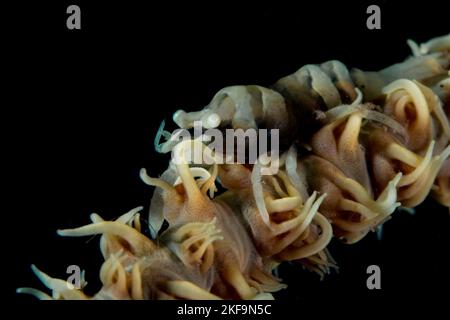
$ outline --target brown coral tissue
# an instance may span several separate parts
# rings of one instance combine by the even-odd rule
[[[100,247],[104,260],[99,276],[102,283],[102,289],[91,297],[81,289],[69,288],[65,280],[53,278],[33,266],[33,271],[52,294],[29,288],[20,288],[17,292],[30,294],[43,299],[272,299],[274,293],[287,287],[276,271],[280,264],[294,261],[323,279],[338,266],[327,246],[333,238],[353,245],[372,231],[379,230],[398,208],[415,208],[430,194],[439,204],[450,209],[450,71],[450,34],[420,44],[408,41],[413,54],[405,60],[378,71],[350,69],[340,61],[334,60],[315,65],[306,65],[290,75],[281,78],[269,88],[253,85],[230,86],[220,90],[202,110],[191,112],[180,110],[173,115],[173,121],[180,129],[191,130],[199,120],[204,129],[278,129],[280,142],[278,170],[270,175],[260,173],[265,165],[258,161],[251,163],[231,163],[219,161],[220,155],[197,139],[174,141],[162,125],[156,134],[155,147],[158,152],[183,155],[194,145],[210,155],[208,165],[198,165],[191,162],[170,160],[166,171],[160,177],[150,177],[144,168],[139,174],[143,182],[154,189],[148,216],[141,218],[143,207],[131,210],[113,221],[107,221],[97,214],[90,215],[91,223],[74,229],[57,230],[59,235],[69,237],[100,235]]]

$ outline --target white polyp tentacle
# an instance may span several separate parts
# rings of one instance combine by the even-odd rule
[[[214,193],[217,192],[217,188],[215,182],[217,178],[218,174],[218,166],[215,162],[212,167],[212,173],[211,173],[209,178],[205,181],[201,187],[201,191],[204,193],[209,192],[209,196],[212,198],[214,197]]]
[[[141,213],[138,213],[134,216],[134,220],[133,218],[132,223],[130,220],[130,225],[132,224],[137,231],[140,232],[141,232],[140,214]]]
[[[206,238],[202,243],[195,251],[193,254],[193,259],[196,261],[200,261],[200,260],[205,254],[209,246],[213,244],[213,242],[222,240],[224,239],[222,235],[221,234],[221,230],[218,230],[214,233],[216,234],[212,233],[208,236]]]
[[[326,247],[325,248],[317,253],[317,254],[310,257],[308,258],[310,259],[317,264],[320,265],[324,266],[325,268],[326,273],[329,273],[331,268],[339,269],[336,262],[333,258],[328,251]],[[331,227],[330,223],[328,223],[330,226]],[[331,232],[332,232],[332,228],[331,228]]]
[[[365,104],[361,104],[362,98],[362,94],[360,90],[356,88],[357,97],[353,103],[349,105],[341,105],[334,108],[326,112],[326,123],[330,124],[333,123],[335,127],[342,123],[346,119],[350,117],[356,113],[359,113],[359,116],[365,119],[378,122],[388,127],[398,134],[404,138],[407,137],[406,131],[402,125],[393,119],[386,115],[382,113],[377,111],[371,110],[369,106]]]
[[[300,194],[299,192],[291,182],[290,178],[285,172],[280,170],[277,175],[282,181],[288,193],[288,196],[293,197],[299,197],[301,201]]]
[[[264,223],[270,228],[271,228],[270,218],[267,209],[264,199],[264,195],[263,190],[261,178],[261,165],[258,160],[254,165],[251,175],[251,178],[253,193],[258,211]]]
[[[145,253],[148,254],[152,252],[156,249],[156,245],[152,241],[142,234],[136,230],[122,223],[115,221],[105,221],[97,223],[91,224],[77,228],[72,229],[58,230],[57,233],[61,236],[75,236],[75,237],[92,235],[97,234],[101,234],[108,233],[119,236],[125,240],[129,243],[132,249],[137,251],[139,251],[135,253],[141,254]]]
[[[44,285],[48,288],[58,293],[68,290],[68,284],[66,281],[59,279],[53,278],[49,276],[45,273],[40,270],[34,265],[30,266],[35,274]]]
[[[396,202],[397,198],[397,187],[402,177],[402,173],[400,171],[388,184],[386,187],[378,197],[376,201],[377,206],[382,214],[382,216],[386,216],[394,212],[397,207],[400,206],[400,202]]]
[[[124,253],[123,248],[115,253],[111,254],[109,258],[105,261],[101,267],[100,272],[100,278],[104,286],[107,286],[112,284],[112,280],[115,275],[117,271],[118,265],[119,264],[122,266],[123,261],[126,259],[126,255],[124,255]]]
[[[138,262],[133,265],[131,273],[131,282],[130,287],[131,285],[131,298],[134,300],[143,300],[144,296],[142,286],[142,276],[140,268],[140,263]]]
[[[200,178],[205,181],[209,179],[211,176],[211,175],[208,170],[205,169],[201,167],[191,167],[189,169],[193,178]],[[181,177],[179,175],[173,184],[174,186],[178,185],[182,183]]]
[[[354,150],[349,150],[349,148],[359,148],[358,139],[362,122],[362,117],[360,113],[354,113],[349,116],[337,144],[337,149],[339,154],[348,153],[353,153]]]
[[[133,299],[138,300],[143,299],[142,282],[140,270],[140,261],[134,262],[125,266],[126,257],[122,251],[112,255],[103,264],[100,271],[100,278],[103,284],[103,289],[93,298],[102,300],[105,299]]]
[[[311,244],[307,244],[299,248],[294,250],[290,250],[285,253],[281,253],[281,258],[288,260],[296,260],[305,258],[310,257],[320,252],[325,249],[328,244],[331,240],[333,233],[331,225],[327,219],[322,215],[318,211],[314,216],[314,220],[322,230],[322,234],[313,242]]]
[[[333,220],[333,224],[337,226],[341,229],[347,232],[354,233],[366,233],[373,229],[386,220],[389,216],[379,215],[378,216],[372,219],[368,219],[358,222],[354,222],[341,219],[337,219]]]
[[[199,233],[203,232],[208,229],[209,225],[209,223],[199,222],[191,222],[189,223],[184,225],[180,227],[174,232],[170,233],[170,238],[171,240],[176,242],[180,242],[184,241],[184,239],[187,233],[194,231],[197,233]],[[211,221],[215,221],[214,219]]]
[[[426,127],[430,119],[429,113],[430,109],[426,100],[422,92],[416,82],[410,80],[404,79],[400,79],[393,82],[386,86],[382,89],[382,93],[387,95],[387,100],[389,100],[393,93],[399,90],[404,90],[410,95],[413,102],[415,106],[416,114],[416,119],[413,125],[415,127],[423,128]]]
[[[299,227],[299,234],[303,233],[310,224],[315,215],[318,213],[318,210],[321,204],[327,195],[326,193],[322,194],[316,201],[316,198],[317,192],[315,191],[307,201],[308,205],[308,207],[305,203],[305,207],[302,210],[301,215],[303,215],[303,210],[307,213],[305,218],[302,222]],[[312,205],[310,208],[310,203],[312,203]]]
[[[365,218],[367,219],[371,219],[377,216],[379,214],[375,212],[374,212],[362,204],[355,201],[343,198],[339,201],[339,208],[344,211],[358,212],[359,213]]]
[[[291,182],[288,176],[283,171],[278,171],[278,176],[283,182],[289,197],[282,199],[278,199],[274,200],[267,197],[264,194],[262,183],[261,170],[262,172],[261,158],[267,155],[263,155],[255,163],[251,174],[251,178],[253,194],[258,211],[264,223],[272,230],[273,226],[270,221],[269,212],[292,210],[298,207],[302,201],[298,192]],[[272,165],[278,166],[285,165],[288,158],[288,156],[285,152],[279,159],[272,160]],[[269,203],[270,209],[267,208],[266,199]],[[292,158],[289,163],[292,170]]]
[[[432,110],[434,113],[439,122],[444,133],[447,139],[450,139],[450,124],[449,120],[444,111],[442,107],[442,103],[440,99],[435,94],[434,96],[435,104],[433,105]],[[448,87],[450,92],[450,78],[446,78],[448,79],[441,81],[440,85]]]
[[[335,122],[336,121],[342,118],[344,118],[351,114],[355,112],[360,111],[360,107],[362,100],[363,96],[361,91],[357,88],[355,88],[356,92],[357,92],[357,96],[353,102],[349,105],[347,104],[343,104],[335,107],[325,112],[326,119],[327,123]]]
[[[100,250],[102,254],[102,256],[106,259],[108,255],[108,248],[107,244],[109,241],[107,235],[105,235],[100,238]],[[96,223],[104,221],[104,219],[99,215],[95,213],[92,213],[90,216],[92,223]]]
[[[282,198],[284,197],[288,197],[288,196],[281,187],[278,181],[274,176],[270,176],[270,181],[274,189],[278,196]]]
[[[404,147],[396,143],[391,143],[387,148],[385,152],[388,157],[402,162],[412,167],[416,167],[419,166],[422,160],[422,157],[421,157],[415,153]]]
[[[124,224],[128,224],[134,220],[135,216],[139,214],[139,212],[143,210],[143,208],[144,207],[140,206],[138,207],[137,207],[124,214],[118,218],[117,217],[116,221]]]
[[[202,263],[202,258],[208,253],[208,248],[216,241],[224,240],[221,231],[222,230],[216,228],[217,218],[215,218],[208,223],[198,222],[193,222],[182,226],[174,232],[168,234],[166,239],[167,245],[175,255],[177,255],[186,266],[190,266],[193,263]],[[202,270],[206,271],[212,263],[212,259],[208,259],[204,258],[203,263],[207,266],[202,266]],[[195,244],[197,246],[191,250],[191,249]]]
[[[201,191],[198,186],[192,174],[188,164],[188,159],[186,156],[187,152],[197,151],[201,152],[202,159],[212,163],[223,163],[223,158],[215,153],[201,142],[198,138],[194,140],[188,140],[180,142],[173,150],[173,157],[172,161],[176,164],[177,170],[186,192],[189,198],[201,197]],[[200,156],[194,154],[194,161],[196,156]]]
[[[285,284],[280,283],[280,279],[271,275],[266,271],[256,268],[251,270],[249,276],[250,276],[249,283],[254,287],[260,291],[258,292],[275,292],[287,287]],[[265,270],[272,270],[270,268]]]
[[[417,179],[415,183],[411,189],[405,190],[401,197],[405,199],[401,201],[407,207],[413,207],[421,203],[425,198],[432,187],[437,175],[445,160],[449,159],[450,153],[450,146],[447,146],[440,155],[434,156],[430,164],[425,172]]]
[[[396,107],[394,111],[394,115],[398,118],[404,121],[408,120],[407,119],[406,106],[407,108],[408,103],[411,103],[412,101],[411,97],[407,95],[402,95],[400,94],[398,99],[396,103]]]
[[[348,232],[350,233],[346,235],[341,239],[344,239],[346,244],[350,244],[349,245],[357,243],[359,241],[366,236],[369,231],[369,229],[366,229],[361,231],[355,232]]]
[[[140,169],[140,178],[145,184],[159,188],[163,190],[161,194],[159,194],[160,198],[159,201],[163,202],[170,198],[175,201],[178,201],[181,197],[176,189],[169,183],[159,178],[152,178],[148,176],[145,168]],[[150,233],[152,238],[155,239],[165,220],[164,213],[161,207],[156,208],[155,203],[154,201],[150,207],[150,212],[148,224],[150,228]]]
[[[161,179],[157,178],[151,178],[147,173],[145,168],[140,169],[140,177],[143,182],[148,185],[151,186],[162,188],[164,190],[171,192],[175,191],[175,190],[172,185]]]
[[[374,227],[395,211],[395,210],[400,204],[397,200],[397,186],[401,178],[402,174],[398,173],[388,184],[375,201],[360,184],[350,178],[338,179],[336,180],[336,184],[342,189],[350,193],[355,199],[357,203],[352,200],[345,201],[343,200],[339,202],[340,210],[346,210],[358,213],[361,215],[361,222],[355,222],[347,221],[340,219],[334,219],[333,223],[343,230],[354,232],[364,232]]]
[[[216,177],[217,179],[218,168],[217,164],[213,164],[213,170],[212,174],[207,170],[201,167],[190,167],[189,169],[191,172],[193,178],[201,178],[198,180],[199,184],[198,186],[201,188],[202,193],[209,191],[210,196],[213,197],[214,193],[217,189],[215,183]],[[175,186],[182,183],[181,177],[178,176],[173,185]]]
[[[341,189],[345,190],[351,194],[355,199],[357,201],[367,206],[367,204],[372,202],[373,203],[375,202],[364,187],[354,180],[350,178],[345,177],[337,176],[336,183],[337,186]]]
[[[108,274],[110,270],[113,263],[113,261],[112,256],[116,254],[120,254],[124,251],[121,249],[118,253],[114,253],[105,260],[100,268],[99,276],[100,280],[104,286],[108,281]]]
[[[356,98],[355,99],[351,104],[350,106],[352,107],[357,106],[361,104],[363,99],[363,95],[359,88],[355,88],[355,90],[357,94]]]
[[[323,200],[327,196],[324,194],[316,200],[317,192],[315,191],[307,200],[302,208],[300,212],[296,217],[278,224],[272,226],[272,232],[274,236],[282,234],[291,230],[294,230],[294,233],[290,235],[288,243],[294,241],[306,231],[318,209]]]
[[[134,227],[135,231],[141,232],[140,217],[139,211],[141,211],[144,207],[137,207],[122,215],[116,219],[117,222],[128,225],[130,227]],[[111,245],[114,245],[113,241],[117,242],[116,247],[120,247],[120,245],[110,234],[104,233],[100,240],[100,247],[103,257],[106,258],[109,256],[107,250],[112,248]],[[105,221],[102,217],[95,213],[92,213],[90,216],[91,221],[95,224],[96,223],[104,222]]]
[[[291,146],[287,153],[286,158],[285,164],[287,175],[288,173],[289,179],[293,185],[300,195],[303,201],[308,198],[308,193],[304,182],[300,176],[297,171],[297,152],[294,146]]]
[[[31,265],[32,269],[35,274],[39,279],[47,288],[52,290],[53,299],[58,299],[62,298],[67,299],[87,299],[83,292],[82,292],[66,281],[59,279],[53,278],[41,271],[34,265]],[[27,293],[33,294],[38,292],[33,292],[25,290],[26,294]]]
[[[154,147],[157,152],[164,153],[168,151],[169,151],[167,147],[168,141],[168,132],[164,130],[165,122],[164,120],[163,120],[160,125],[160,127],[159,127],[154,140]],[[161,143],[161,138],[165,138],[167,142]]]
[[[268,199],[268,201],[266,201],[266,206],[268,213],[280,212],[293,210],[297,208],[301,205],[301,199],[298,197],[283,197],[285,198],[270,200],[272,199]]]
[[[172,280],[165,283],[165,288],[169,294],[179,298],[182,298],[190,300],[221,300],[221,298],[192,283],[192,282],[181,280]]]
[[[406,141],[408,140],[408,136],[406,130],[400,123],[388,116],[380,112],[379,112],[365,108],[361,110],[361,116],[365,119],[381,123],[391,129],[396,133],[400,135],[400,137]]]
[[[330,273],[330,266],[322,264],[317,264],[314,266],[320,270],[312,270],[319,274],[319,276],[321,281],[324,280],[325,276],[325,275]],[[308,259],[309,260],[310,260],[309,256]],[[314,263],[314,260],[313,261]]]
[[[207,242],[212,239],[214,240],[223,239],[221,235],[221,230],[217,228],[216,230],[214,226],[207,225],[205,230],[199,231],[199,233],[191,236],[182,242],[182,247],[188,250],[191,246],[200,241],[205,241]]]
[[[53,298],[47,294],[39,290],[32,288],[25,287],[23,288],[18,288],[16,291],[16,293],[21,294],[28,294],[33,296],[40,300],[53,300]]]
[[[191,173],[189,166],[185,159],[184,155],[179,151],[182,148],[179,146],[185,146],[182,141],[177,147],[173,150],[178,153],[178,158],[181,161],[177,165],[177,170],[187,195],[189,199],[201,198],[200,190],[197,185],[194,178]]]
[[[296,239],[294,243],[295,243],[299,242],[297,243],[303,244],[303,241],[307,239],[310,235],[311,231],[311,228],[306,228],[304,232]]]
[[[418,57],[416,56],[421,56],[422,54],[418,44],[414,41],[408,38],[407,43],[410,48],[412,52],[413,56]]]
[[[418,44],[412,40],[408,39],[407,43],[410,47],[414,56],[422,56],[430,53],[431,52],[450,50],[450,34],[443,36],[434,38],[424,43],[420,44],[420,47]]]
[[[447,144],[450,138],[450,125],[449,120],[443,109],[441,100],[433,91],[433,90],[418,82],[414,81],[421,90],[428,103],[429,111],[430,114],[433,114],[434,118],[431,122],[430,130],[434,137],[439,130],[440,132],[440,138],[434,138],[439,140],[437,144],[441,146]],[[445,80],[439,83],[439,88],[441,92],[442,100],[445,101],[445,96],[444,91],[446,90],[445,85]],[[450,82],[449,80],[447,90],[450,94]],[[439,126],[439,129],[435,128]]]
[[[114,285],[119,292],[123,293],[128,292],[127,287],[127,279],[125,270],[120,260],[121,259],[114,256],[113,257],[113,262],[110,270],[107,277],[108,277],[109,281],[108,285]],[[115,280],[114,282],[112,281]]]
[[[154,143],[154,147],[157,152],[162,153],[166,153],[171,152],[174,147],[178,144],[180,139],[184,137],[182,136],[184,132],[185,131],[179,130],[181,129],[175,131],[172,133],[169,132],[165,130],[164,131],[165,121],[163,120],[159,128],[155,137]],[[163,138],[167,141],[161,142],[161,138]]]
[[[408,207],[412,207],[419,204],[425,198],[432,186],[434,180],[444,162],[448,157],[448,147],[441,152],[441,154],[433,157],[433,152],[435,144],[435,140],[432,140],[429,145],[424,157],[422,157],[397,144],[391,144],[386,151],[387,155],[394,159],[401,161],[414,168],[414,170],[402,177],[399,182],[398,186],[403,188],[401,195],[401,200],[402,204]]]
[[[275,300],[272,294],[270,293],[262,292],[264,293],[259,293],[252,298],[252,300]]]
[[[412,184],[413,183],[423,174],[430,164],[431,163],[435,142],[436,141],[432,140],[429,146],[425,155],[418,166],[411,172],[405,175],[401,178],[399,183],[398,186],[401,187]]]
[[[90,216],[90,218],[93,223],[96,223],[100,222],[105,221],[100,215],[96,213],[92,213]]]

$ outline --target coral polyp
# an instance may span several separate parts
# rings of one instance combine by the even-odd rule
[[[88,296],[80,289],[67,286],[66,281],[52,278],[33,266],[33,270],[52,295],[28,287],[17,290],[44,299],[273,299],[272,294],[288,286],[273,272],[281,263],[296,261],[323,278],[338,266],[327,247],[333,237],[349,244],[355,243],[382,226],[399,207],[413,208],[421,204],[428,195],[450,210],[450,34],[419,45],[409,40],[413,55],[404,61],[375,72],[347,68],[343,63],[334,60],[317,65],[306,65],[294,73],[278,80],[270,89],[255,85],[227,87],[219,91],[205,108],[196,112],[177,111],[172,118],[180,129],[190,130],[199,122],[203,129],[229,130],[278,129],[281,141],[278,159],[273,157],[275,150],[271,149],[254,162],[242,163],[224,161],[224,150],[217,150],[196,138],[176,140],[161,125],[155,140],[156,151],[163,153],[173,152],[167,170],[159,177],[150,177],[143,168],[139,175],[145,184],[155,188],[149,211],[148,225],[142,225],[140,217],[143,207],[138,207],[112,221],[106,221],[96,214],[91,215],[92,223],[75,229],[58,230],[58,235],[73,237],[100,235],[100,247],[104,260],[100,273],[102,288],[96,295]],[[207,155],[207,162],[199,164],[186,156],[194,146]],[[278,169],[270,174],[261,173],[273,165]],[[143,228],[148,228],[151,238],[144,235]]]

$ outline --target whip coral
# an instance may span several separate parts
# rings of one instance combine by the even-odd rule
[[[450,208],[450,85],[450,34],[418,45],[408,40],[414,56],[377,72],[348,69],[343,63],[334,60],[318,65],[306,65],[294,73],[279,80],[270,88],[253,85],[228,87],[219,91],[204,109],[195,112],[177,111],[173,116],[174,122],[182,129],[193,128],[195,121],[201,121],[204,129],[279,129],[282,148],[279,159],[270,159],[270,151],[253,163],[223,163],[223,156],[198,139],[173,140],[162,124],[155,139],[155,147],[158,152],[170,152],[183,161],[170,161],[167,170],[158,178],[149,177],[145,169],[141,169],[140,176],[144,183],[155,188],[149,211],[148,226],[141,225],[140,215],[143,208],[138,207],[112,221],[105,221],[97,214],[91,214],[91,224],[77,228],[57,231],[60,236],[80,237],[100,234],[100,248],[105,261],[99,273],[103,288],[91,298],[80,289],[68,287],[66,281],[52,278],[33,266],[33,270],[53,295],[29,288],[22,288],[17,291],[31,294],[41,299],[272,299],[272,293],[287,287],[272,271],[282,262],[296,261],[323,277],[337,266],[327,247],[333,236],[347,243],[355,243],[387,221],[398,207],[415,208],[430,194],[441,204]],[[208,164],[199,165],[189,160],[187,154],[194,145],[208,154]],[[277,162],[278,171],[270,175],[260,173],[269,163],[263,159]],[[142,228],[149,228],[151,239],[143,234]]]

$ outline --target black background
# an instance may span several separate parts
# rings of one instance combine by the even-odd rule
[[[169,120],[176,109],[200,110],[221,87],[238,84],[256,84],[267,86],[305,64],[337,59],[349,66],[369,70],[377,70],[404,59],[411,52],[405,42],[409,38],[422,42],[450,31],[448,11],[443,2],[420,3],[393,1],[332,2],[252,3],[227,2],[204,4],[198,1],[153,3],[92,1],[67,1],[22,3],[2,12],[6,25],[3,49],[7,83],[4,87],[2,124],[5,196],[2,228],[6,285],[2,290],[20,311],[22,306],[38,306],[30,297],[15,295],[15,288],[22,286],[43,287],[32,274],[29,265],[33,263],[51,275],[65,278],[67,265],[76,264],[87,270],[88,292],[94,293],[99,287],[98,271],[102,261],[98,248],[98,238],[59,238],[55,229],[84,225],[89,222],[89,214],[95,211],[107,219],[112,219],[137,206],[144,205],[147,211],[152,190],[140,181],[138,174],[140,167],[146,167],[151,175],[156,176],[166,168],[168,158],[153,151],[153,138],[162,119]],[[449,289],[448,267],[450,218],[447,211],[428,199],[413,216],[403,212],[395,213],[392,220],[386,223],[383,241],[377,241],[373,233],[356,245],[348,246],[332,241],[331,252],[340,265],[340,272],[331,274],[324,281],[294,265],[283,265],[280,276],[289,284],[289,289],[276,295],[283,300],[322,301],[337,302],[341,308],[336,313],[347,314],[352,306],[367,305],[377,309],[404,297],[425,303],[433,310],[442,306],[440,290]],[[370,291],[366,288],[366,267],[372,264],[380,265],[382,274],[382,290]],[[66,30],[66,7],[71,4],[81,5],[82,30]],[[382,30],[368,30],[366,8],[372,2],[381,6]]]

